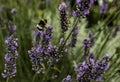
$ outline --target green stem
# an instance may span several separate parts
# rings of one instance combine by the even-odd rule
[[[35,73],[33,77],[33,81],[31,82],[35,82],[35,79],[37,75],[37,73]]]
[[[44,75],[44,79],[43,77],[42,82],[45,82],[45,79],[47,81],[48,80],[50,68],[52,66],[49,65],[47,70]]]
[[[76,19],[75,24],[74,23],[73,27],[68,36],[64,42],[62,47],[64,47],[67,41],[71,35],[74,29],[78,22],[78,19]]]
[[[9,80],[9,78],[7,78],[6,82],[10,81]]]

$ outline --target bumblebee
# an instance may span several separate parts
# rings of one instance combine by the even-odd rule
[[[39,31],[43,31],[46,27],[47,21],[46,19],[41,19],[37,25],[36,26]]]

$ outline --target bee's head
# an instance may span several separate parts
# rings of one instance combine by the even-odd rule
[[[45,27],[45,26],[47,22],[47,20],[45,19],[41,19],[43,20],[40,20],[39,24],[41,27]]]

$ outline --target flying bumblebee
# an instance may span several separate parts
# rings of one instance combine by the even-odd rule
[[[41,19],[37,25],[36,26],[39,31],[43,31],[46,27],[47,21],[46,19]]]

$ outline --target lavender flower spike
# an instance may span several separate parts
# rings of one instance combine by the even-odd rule
[[[43,52],[42,47],[43,46],[39,45],[32,48],[32,49],[28,51],[29,56],[32,63],[32,70],[33,70],[38,73],[42,72],[43,70],[42,66],[41,65],[42,61],[43,63],[43,53],[42,55]]]
[[[5,43],[7,46],[7,53],[6,53],[4,58],[6,63],[5,66],[4,72],[2,73],[1,74],[3,78],[10,78],[14,77],[17,71],[16,68],[16,60],[18,56],[17,47],[18,47],[17,40],[19,39],[13,37],[15,36],[11,35],[10,37],[6,38]]]
[[[85,56],[89,55],[90,48],[94,45],[94,38],[95,38],[91,31],[89,31],[89,38],[84,39],[82,43],[83,43],[84,49],[84,54]]]
[[[16,25],[14,25],[12,21],[8,21],[8,30],[9,30],[8,34],[11,35],[16,32]]]
[[[73,31],[70,44],[71,47],[75,47],[75,45],[77,41],[78,30],[78,26],[75,26],[74,30],[73,28]]]
[[[88,59],[87,60],[82,62],[82,64],[79,64],[76,69],[77,71],[77,80],[80,82],[89,82],[93,81],[102,82],[102,77],[106,70],[108,70],[109,66],[108,64],[109,58],[108,54],[107,54],[100,60],[95,63],[93,54],[91,53]]]
[[[78,18],[82,17],[85,17],[85,15],[89,14],[90,8],[94,2],[94,0],[76,0],[76,5],[77,3],[76,7],[77,7],[76,11],[73,11],[73,16],[80,17]]]
[[[60,23],[62,31],[64,32],[68,30],[68,20],[67,13],[68,15],[67,10],[67,5],[63,2],[59,5],[58,9],[60,17],[60,22],[62,23]]]

